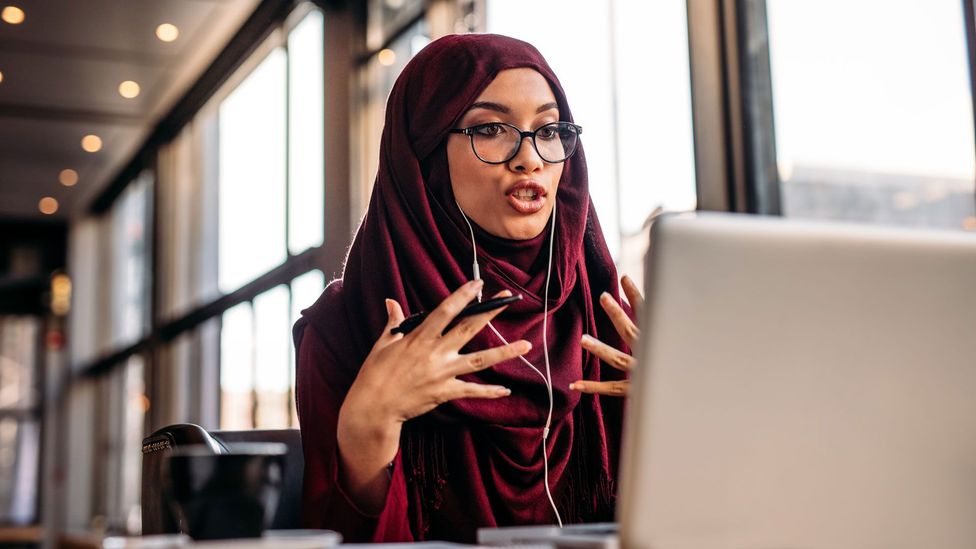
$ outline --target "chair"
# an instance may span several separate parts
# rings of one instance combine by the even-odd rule
[[[211,433],[196,424],[176,424],[159,429],[143,440],[142,499],[142,530],[144,535],[176,533],[180,531],[175,519],[165,500],[162,473],[162,464],[173,448],[193,444],[207,446],[216,454],[228,451],[224,443],[249,442],[279,442],[286,445],[285,472],[277,511],[271,525],[271,529],[301,529],[301,509],[304,462],[300,433],[299,429],[232,431],[215,431]]]

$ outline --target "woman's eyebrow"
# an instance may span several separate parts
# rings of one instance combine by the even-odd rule
[[[497,103],[485,101],[479,101],[474,103],[470,106],[468,110],[471,110],[479,108],[484,109],[491,110],[499,112],[506,114],[510,113],[510,109],[503,105]]]
[[[541,106],[537,109],[537,114],[540,113],[553,109],[558,109],[558,106],[556,102],[551,102],[545,104]]]
[[[512,111],[507,106],[488,101],[479,101],[474,103],[469,107],[468,111],[479,108],[496,111],[504,114],[508,114]],[[550,102],[540,106],[537,110],[537,114],[550,110],[559,108],[556,102]]]

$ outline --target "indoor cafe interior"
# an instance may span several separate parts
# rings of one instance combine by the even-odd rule
[[[674,259],[685,212],[736,216],[816,227],[854,227],[844,234],[897,231],[969,247],[976,238],[976,153],[973,94],[976,78],[976,16],[969,0],[0,0],[0,547],[57,548],[194,546],[181,521],[174,525],[170,459],[183,446],[208,447],[218,454],[237,443],[277,442],[287,452],[276,505],[258,531],[313,529],[303,491],[303,438],[296,399],[296,350],[292,328],[331,282],[342,277],[351,245],[377,192],[389,97],[410,59],[445,36],[491,33],[532,43],[557,75],[586,151],[589,197],[613,267],[647,295],[644,309],[698,328],[703,341],[725,342],[658,294],[682,276],[650,270],[649,238],[662,218],[660,260]],[[319,547],[340,542],[321,533],[307,535],[321,545],[300,545],[300,536],[253,547]],[[650,540],[666,540],[664,511],[648,506]],[[775,348],[779,340],[763,331],[751,334],[747,350]],[[631,497],[621,527],[634,530],[642,515]],[[776,284],[767,284],[752,301],[781,303]],[[877,279],[879,287],[895,267],[851,270]],[[616,534],[597,533],[597,544],[565,547],[617,547]],[[702,252],[699,269],[718,268],[724,259]],[[704,545],[634,542],[643,530],[623,546],[692,547]],[[868,534],[831,547],[871,547]],[[662,397],[659,419],[684,404]],[[516,128],[537,147],[537,128]],[[561,547],[559,542],[539,538],[535,547]],[[976,470],[976,450],[969,444],[969,469]],[[734,547],[823,546],[776,543]],[[907,236],[924,250],[942,247]],[[672,463],[651,451],[647,460]],[[159,545],[138,545],[159,535]]]

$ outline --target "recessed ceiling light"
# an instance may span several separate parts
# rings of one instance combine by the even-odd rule
[[[41,213],[48,215],[54,214],[58,209],[59,205],[57,200],[52,197],[47,196],[42,198],[39,202],[38,207]]]
[[[396,60],[396,53],[392,50],[387,48],[382,50],[378,53],[378,59],[379,63],[385,66],[390,66],[394,64]]]
[[[122,81],[118,87],[118,91],[121,96],[125,98],[130,99],[134,98],[138,96],[140,92],[140,87],[138,83],[130,80]]]
[[[59,174],[58,178],[60,183],[65,186],[71,186],[75,185],[78,181],[78,174],[75,170],[71,169],[63,169]]]
[[[0,15],[5,22],[13,25],[20,24],[25,20],[25,13],[21,8],[14,6],[5,6]]]
[[[168,23],[164,23],[157,26],[155,33],[158,39],[165,42],[171,42],[177,39],[179,35],[179,30],[175,25]]]
[[[90,134],[83,137],[81,141],[81,145],[83,149],[87,152],[92,153],[96,152],[100,150],[102,146],[102,142],[101,138],[94,134]]]

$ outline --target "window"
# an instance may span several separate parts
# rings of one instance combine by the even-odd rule
[[[36,516],[40,441],[39,390],[35,373],[43,364],[39,357],[41,324],[40,318],[28,316],[0,316],[0,523],[29,524],[34,523]]]
[[[974,213],[974,154],[973,119],[962,4],[955,0],[915,0],[888,2],[882,0],[801,2],[768,0],[767,9],[777,157],[785,216],[865,221],[899,225],[976,229]]]
[[[487,31],[525,40],[538,48],[560,79],[577,122],[584,127],[583,141],[588,165],[590,192],[610,249],[622,273],[640,275],[646,243],[645,221],[657,206],[670,210],[694,210],[696,200],[685,2],[678,0],[651,2],[597,2],[554,0],[523,3],[487,0]],[[524,20],[545,20],[545,26],[524,25]],[[573,29],[572,33],[550,32],[554,29]]]
[[[219,285],[222,294],[233,293],[285,263],[290,258],[322,244],[324,221],[324,84],[323,17],[320,11],[311,10],[291,29],[283,43],[275,46],[219,104]],[[223,312],[220,340],[220,424],[221,429],[282,428],[297,425],[294,402],[294,360],[291,337],[293,291],[288,283],[272,287]],[[319,270],[298,287],[307,293],[301,296],[303,307],[311,304],[325,285]]]

